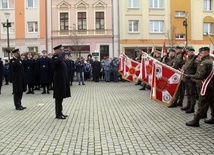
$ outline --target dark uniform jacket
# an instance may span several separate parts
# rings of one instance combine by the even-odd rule
[[[101,68],[101,62],[97,61],[93,61],[92,63],[92,67],[93,75],[95,76],[99,76]]]
[[[0,61],[0,87],[2,84],[3,78],[4,68],[3,63],[4,62]]]
[[[25,80],[26,84],[30,84],[34,83],[34,60],[32,59],[26,59],[25,62],[24,66],[25,72],[25,77],[26,79]]]
[[[213,65],[213,60],[209,57],[211,56],[206,56],[202,58],[201,63],[200,61],[197,67],[197,70],[195,74],[191,76],[193,81],[195,80],[197,81],[201,81],[201,82],[207,78],[211,72],[213,68],[212,69]],[[213,85],[214,80],[213,82],[213,80],[211,80],[208,86],[208,87],[212,87]]]
[[[183,58],[183,53],[179,53],[175,55],[175,60],[173,62],[172,67],[175,69],[183,68],[181,67],[183,66],[185,62]]]
[[[13,93],[23,93],[25,90],[24,73],[24,68],[22,63],[20,59],[14,58],[13,57],[10,61],[10,65],[12,74],[11,82],[13,83]]]
[[[184,72],[184,74],[194,75],[196,73],[197,67],[198,64],[196,58],[198,57],[196,56],[190,56],[192,57],[188,57],[188,59],[187,59],[183,68]],[[185,75],[183,78],[183,81],[187,81],[188,79],[185,78]]]
[[[53,97],[56,99],[61,99],[72,96],[70,94],[70,88],[69,81],[68,77],[67,66],[63,58],[64,58],[64,54],[59,55],[55,54],[52,58],[53,71],[54,75],[53,80],[54,88],[54,92]]]
[[[50,62],[50,58],[46,57],[45,58],[43,57],[39,59],[40,63],[40,84],[49,84],[50,82],[50,73],[51,67]]]

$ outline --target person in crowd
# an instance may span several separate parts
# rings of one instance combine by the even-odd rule
[[[10,77],[10,72],[9,61],[7,60],[5,60],[4,69],[4,73],[5,85],[9,85]]]
[[[34,64],[34,90],[40,90],[40,67],[39,56],[40,55],[36,54],[33,56]]]
[[[70,85],[71,73],[71,63],[69,57],[70,54],[66,53],[64,57],[64,60],[67,66],[67,70],[68,68],[67,72],[68,72],[69,83]]]
[[[75,71],[75,63],[72,59],[72,57],[70,54],[69,58],[70,64],[70,86],[74,85],[73,84],[74,75]]]
[[[16,49],[12,51],[13,55],[13,57],[10,61],[10,64],[12,75],[11,81],[13,86],[13,96],[15,108],[17,110],[23,110],[27,108],[25,107],[23,107],[22,104],[22,100],[23,92],[27,91],[26,90],[25,83],[24,81],[25,77],[24,67],[20,58],[20,53],[19,49]]]
[[[118,73],[119,59],[116,57],[114,57],[111,63],[111,67],[113,72],[114,80],[114,82],[118,82]]]
[[[94,57],[95,60],[92,62],[93,78],[93,79],[95,82],[99,82],[100,73],[101,69],[101,63],[102,62],[98,61],[98,57]]]
[[[205,79],[209,78],[210,82],[207,84],[205,94],[203,95],[199,94],[198,110],[194,116],[193,120],[190,121],[186,123],[187,126],[198,127],[200,126],[199,122],[202,117],[203,117],[205,112],[207,112],[208,107],[210,106],[211,112],[211,119],[203,121],[206,123],[210,124],[214,124],[214,83],[214,79],[213,77],[209,77],[210,74],[213,70],[213,61],[209,54],[210,52],[210,48],[208,47],[203,47],[199,50],[201,51],[200,54],[201,61],[197,68],[197,70],[195,74],[194,75],[188,74],[185,75],[187,79],[198,80],[198,85],[200,85],[200,91],[202,88],[202,81],[207,80]]]
[[[106,56],[105,55],[101,61],[100,60],[101,66],[101,68],[99,73],[100,75],[100,80],[105,80],[105,76],[104,67],[104,61],[106,60]],[[93,71],[93,66],[92,69]]]
[[[43,89],[42,93],[40,94],[50,94],[49,88],[50,80],[50,72],[51,68],[50,59],[47,55],[47,51],[45,50],[42,51],[42,56],[39,60],[40,64],[40,83]]]
[[[104,68],[105,80],[106,82],[110,82],[110,78],[111,66],[111,59],[110,61],[109,57],[105,57],[107,58],[104,60],[103,70]]]
[[[85,67],[85,80],[91,79],[91,72],[92,68],[90,62],[91,61],[87,61]]]
[[[0,60],[0,93],[1,95],[1,90],[3,81],[4,69],[4,67],[3,62],[1,57]]]
[[[80,86],[82,81],[82,85],[85,85],[84,81],[84,77],[85,65],[84,60],[85,59],[81,58],[80,59],[76,61],[76,71],[79,84]]]
[[[27,60],[26,58],[24,66],[25,72],[25,80],[26,84],[28,87],[28,92],[25,94],[34,94],[34,66],[35,68],[34,64],[34,60],[32,58],[32,54],[30,53],[27,54]]]
[[[186,106],[181,108],[181,110],[185,110],[187,114],[188,113],[194,113],[194,109],[196,102],[196,97],[195,99],[196,93],[196,83],[190,79],[185,78],[185,75],[183,78],[184,85],[185,83],[186,90],[187,102]],[[196,51],[192,48],[188,48],[187,55],[188,53],[188,58],[185,63],[182,70],[184,74],[194,75],[196,73],[197,65],[198,65],[196,60],[197,56],[193,53]]]
[[[68,77],[67,66],[64,60],[64,53],[61,48],[62,48],[62,45],[59,45],[53,48],[55,53],[54,54],[52,58],[53,74],[54,75],[53,78],[54,89],[53,96],[55,99],[55,110],[56,118],[59,119],[67,119],[65,118],[69,116],[62,113],[63,108],[62,105],[63,99],[71,96],[70,91],[69,81]]]
[[[53,90],[53,67],[54,66],[50,65],[50,70],[49,83],[49,90]],[[50,64],[52,64],[52,59],[53,55],[54,54],[50,53],[49,52],[48,57],[50,60]]]

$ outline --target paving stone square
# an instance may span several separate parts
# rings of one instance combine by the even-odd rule
[[[34,95],[24,93],[22,103],[27,109],[20,111],[15,110],[13,103],[12,89],[12,85],[4,85],[0,97],[0,155],[53,155],[85,155],[148,155],[173,155],[188,154],[192,155],[199,154],[214,155],[214,125],[204,124],[204,119],[200,121],[201,128],[186,127],[185,122],[191,120],[194,114],[187,114],[179,109],[180,107],[170,109],[150,99],[149,91],[139,91],[140,87],[128,82],[105,82],[101,81],[97,83],[87,80],[86,85],[78,85],[77,81],[71,88],[71,97],[64,100],[63,105],[63,112],[70,116],[65,120],[61,120],[55,119],[55,115],[53,93],[49,94],[41,94],[41,91],[35,91]],[[210,118],[210,110],[207,117]]]

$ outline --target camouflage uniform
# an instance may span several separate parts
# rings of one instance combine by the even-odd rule
[[[182,106],[183,101],[184,97],[184,92],[183,83],[182,80],[178,88],[177,93],[176,92],[175,98],[172,104],[172,105],[169,106],[169,108],[175,107],[178,106]],[[172,61],[172,66],[173,68],[179,70],[177,69],[181,69],[185,62],[183,58],[183,53],[177,53],[175,57],[174,61]]]
[[[186,107],[181,108],[181,110],[186,110],[186,113],[193,113],[194,111],[194,107],[196,103],[196,97],[195,99],[196,93],[196,86],[195,82],[190,79],[185,78],[185,75],[183,78],[184,85],[185,84],[187,99],[187,103]],[[184,74],[194,75],[196,73],[197,65],[198,65],[196,60],[197,56],[193,55],[194,56],[189,56],[187,61],[185,63],[184,68],[183,66]]]
[[[211,117],[212,115],[211,121],[214,120],[214,84],[214,80],[212,77],[212,79],[208,85],[207,88],[205,95],[202,96],[201,93],[199,97],[198,110],[194,117],[195,118],[191,121],[186,123],[187,126],[190,126],[199,127],[199,121],[202,117],[203,119],[204,114],[210,106],[211,110]],[[199,64],[195,75],[192,75],[191,78],[193,80],[197,80],[197,86],[201,91],[202,85],[202,81],[203,81],[208,77],[212,70],[213,62],[213,60],[209,57],[211,56],[205,56],[204,58],[203,56],[201,63]],[[210,120],[206,122],[209,123]]]

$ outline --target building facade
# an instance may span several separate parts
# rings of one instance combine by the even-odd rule
[[[6,21],[7,21],[6,16],[11,27],[8,27],[9,31],[9,47],[13,49],[14,48],[19,48],[21,52],[29,52],[36,51],[34,52],[40,51],[44,49],[47,49],[47,35],[46,16],[47,18],[46,9],[47,1],[43,0],[0,0],[0,21],[1,25],[0,34],[0,57],[4,58],[8,57],[7,53],[4,49],[8,47],[8,42],[7,27],[5,27]]]
[[[140,0],[125,0],[127,1],[120,0],[119,4],[120,8],[120,12],[119,14],[121,27],[120,28],[120,46],[122,50],[129,56],[133,58],[137,56],[140,53],[135,49],[140,49],[144,51],[151,51],[152,47],[154,47],[161,51],[164,43],[168,47],[172,47],[178,45],[186,46],[185,45],[194,47],[197,51],[201,46],[211,46],[211,39],[213,39],[213,21],[214,5],[213,0],[146,0],[148,1]]]
[[[82,56],[86,58],[88,54],[92,54],[93,56],[97,56],[102,59],[105,56],[114,57],[113,41],[112,18],[112,1],[110,0],[52,0],[52,29],[51,33],[52,43],[53,46],[60,44],[62,44],[66,53],[70,53],[75,60],[78,57],[82,57]]]

